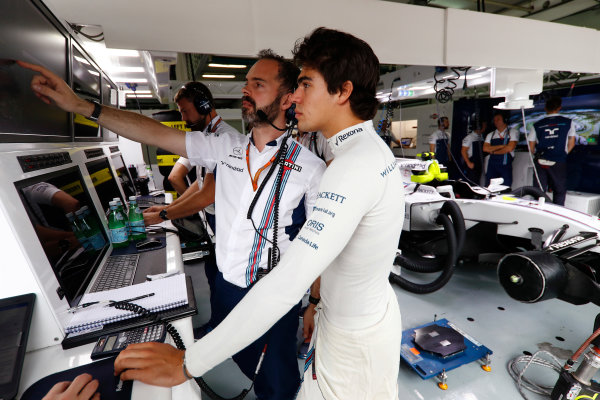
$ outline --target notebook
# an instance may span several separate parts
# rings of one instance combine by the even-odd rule
[[[116,309],[102,302],[109,300],[120,301],[150,294],[152,295],[132,302],[154,313],[182,306],[188,304],[188,298],[184,273],[165,278],[107,291],[85,294],[79,304],[101,302],[75,311],[66,326],[65,331],[68,334],[85,331],[101,329],[104,325],[139,316],[132,311]]]

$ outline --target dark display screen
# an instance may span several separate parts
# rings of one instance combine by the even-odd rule
[[[1,0],[0,5],[0,141],[12,141],[7,134],[16,134],[21,136],[20,141],[31,141],[30,137],[55,136],[63,139],[71,137],[71,129],[70,114],[61,110],[53,105],[47,105],[35,96],[30,87],[31,79],[36,73],[18,66],[14,60],[21,60],[44,66],[64,80],[69,82],[67,56],[68,52],[67,39],[36,5],[29,0]]]
[[[63,170],[49,173],[14,183],[18,193],[39,241],[59,283],[70,305],[76,304],[90,281],[109,245],[103,226],[93,204],[78,167],[71,167]],[[74,213],[85,206],[89,207],[85,218],[90,229],[83,232],[77,231],[67,217],[67,213]]]
[[[116,197],[120,198],[123,204],[126,204],[125,200],[122,195],[107,158],[103,158],[98,160],[89,162],[86,163],[86,167],[91,178],[91,179],[104,211],[109,210],[109,202],[113,200]]]

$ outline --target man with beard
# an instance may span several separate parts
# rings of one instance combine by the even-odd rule
[[[251,124],[253,131],[247,136],[227,134],[216,137],[178,131],[138,114],[91,103],[76,96],[63,80],[44,68],[19,61],[20,65],[41,73],[33,78],[32,87],[37,96],[47,103],[53,101],[63,109],[87,116],[116,133],[133,140],[160,146],[211,170],[217,167],[215,202],[216,206],[217,234],[216,252],[219,271],[215,281],[215,322],[219,324],[242,299],[279,256],[284,253],[312,210],[316,200],[318,187],[325,165],[319,158],[292,140],[284,137],[282,129],[285,125],[285,111],[292,105],[291,98],[299,71],[294,64],[268,50],[259,52],[259,59],[248,72],[243,90],[242,113],[245,122]],[[300,380],[296,356],[296,337],[300,305],[299,298],[267,332],[248,346],[242,346],[233,359],[251,380],[264,350],[262,366],[255,380],[255,393],[259,399],[293,399]],[[161,356],[150,356],[151,361],[164,366]],[[275,180],[280,181],[279,190],[275,190]],[[283,163],[276,163],[280,152]],[[160,381],[150,383],[161,385]]]

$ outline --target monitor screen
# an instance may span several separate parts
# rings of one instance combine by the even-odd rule
[[[79,96],[87,100],[101,103],[100,74],[98,70],[74,44],[72,47],[72,75],[73,79],[72,88]],[[99,134],[99,125],[76,113],[74,115],[74,133],[75,137],[97,137]]]
[[[560,114],[573,120],[576,133],[576,145],[598,145],[600,126],[600,94],[588,94],[562,98],[562,107]],[[527,127],[527,133],[535,123],[546,115],[544,108],[544,103],[543,101],[536,104],[534,108],[525,111],[525,116]],[[526,134],[523,128],[522,115],[520,111],[513,111],[510,116],[509,127],[518,129],[519,133],[519,140],[518,145],[527,145]]]
[[[105,157],[98,160],[87,162],[86,167],[90,176],[95,189],[103,209],[106,213],[109,209],[109,202],[117,197],[121,199],[123,205],[127,204],[119,188],[117,181],[114,176],[108,159]]]
[[[135,196],[136,194],[135,186],[132,178],[130,174],[129,170],[126,166],[121,154],[116,154],[111,156],[112,162],[114,166],[119,180],[126,197]]]
[[[78,167],[70,167],[59,171],[52,172],[16,182],[15,186],[35,232],[58,281],[70,305],[76,304],[92,278],[103,256],[110,246],[104,229]]]
[[[53,105],[46,104],[36,97],[30,87],[31,79],[36,73],[18,66],[14,60],[21,60],[44,66],[68,82],[68,57],[67,38],[53,23],[47,15],[30,0],[1,0],[0,5],[0,141],[16,141],[8,136],[10,134],[19,135],[16,140],[23,141],[39,140],[40,135],[47,137],[55,136],[59,141],[71,137],[71,129],[70,114]]]

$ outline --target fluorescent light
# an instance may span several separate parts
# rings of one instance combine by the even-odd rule
[[[127,94],[127,98],[150,98],[155,97],[151,94]]]
[[[139,94],[150,94],[152,93],[151,90],[135,90],[137,91],[129,90],[124,90],[121,92],[128,94],[136,93]]]
[[[89,73],[95,76],[99,76],[101,75],[97,72],[92,70],[88,70]]]
[[[231,74],[204,74],[203,73],[202,78],[208,78],[227,79],[231,79],[235,78],[235,75]]]
[[[432,87],[428,85],[429,86],[416,86],[409,89],[413,90],[424,90],[429,89]]]
[[[488,68],[484,66],[481,67],[477,68],[476,71],[478,71]]]
[[[225,68],[242,69],[246,68],[246,65],[234,64],[227,64],[213,63],[209,63],[208,65],[209,67],[220,68]]]
[[[145,72],[145,69],[142,67],[118,67],[114,66],[116,67],[111,68],[111,72],[129,72],[133,73],[140,72]]]
[[[107,49],[108,53],[112,56],[123,57],[139,57],[140,55],[139,51],[134,50],[118,49]]]
[[[122,77],[118,78],[114,78],[113,80],[114,82],[127,83],[146,83],[148,82],[147,79],[143,78],[133,78]]]
[[[78,61],[87,65],[90,65],[90,63],[85,59],[81,57],[74,55],[74,58]]]

